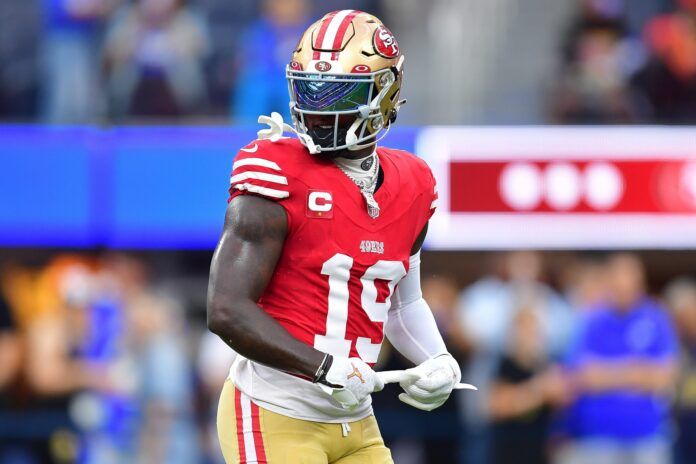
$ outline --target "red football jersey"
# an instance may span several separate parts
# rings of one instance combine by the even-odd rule
[[[272,278],[258,304],[297,338],[321,351],[337,356],[359,357],[369,364],[375,364],[384,336],[384,328],[392,295],[397,284],[407,273],[412,246],[434,211],[437,196],[434,178],[424,161],[407,152],[379,147],[377,152],[384,175],[383,182],[373,196],[381,208],[378,218],[371,218],[360,190],[333,162],[318,155],[313,155],[296,139],[283,138],[277,141],[257,140],[241,150],[235,159],[230,188],[230,202],[238,195],[253,194],[279,203],[287,211],[288,235]]]

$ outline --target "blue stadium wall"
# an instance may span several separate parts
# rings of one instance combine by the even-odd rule
[[[224,128],[149,127],[104,129],[94,128],[58,128],[27,126],[0,126],[0,247],[68,247],[81,248],[104,247],[130,249],[206,249],[214,247],[222,227],[232,162],[237,149],[255,138],[256,127]],[[413,128],[395,128],[389,135],[389,146],[413,151],[417,130]]]

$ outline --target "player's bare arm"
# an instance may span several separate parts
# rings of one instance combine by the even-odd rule
[[[274,273],[274,269],[283,247],[287,231],[287,217],[283,207],[270,201],[253,196],[241,196],[232,200],[227,209],[223,232],[212,259],[208,292],[208,327],[239,354],[258,362],[288,372],[313,378],[324,358],[324,354],[290,335],[286,329],[256,304]]]

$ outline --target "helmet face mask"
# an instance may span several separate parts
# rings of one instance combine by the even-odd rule
[[[400,54],[393,35],[372,15],[352,10],[342,10],[327,15],[309,28],[301,39],[286,70],[290,100],[290,111],[298,134],[309,136],[320,152],[324,152],[361,149],[372,145],[385,135],[396,116],[400,103],[398,99],[401,85],[403,58]],[[335,50],[326,50],[326,40],[321,41],[327,30],[334,31],[335,37],[331,39]],[[335,33],[335,24],[343,31],[342,37]],[[386,40],[391,48],[387,50],[382,43]]]
[[[381,70],[377,72],[358,75],[352,74],[324,74],[294,71],[288,67],[286,74],[289,86],[291,112],[298,132],[309,135],[322,151],[335,151],[349,149],[358,149],[375,142],[382,129],[387,130],[388,124],[384,119],[382,112],[382,101],[395,81],[392,69]],[[383,90],[378,90],[380,82]]]

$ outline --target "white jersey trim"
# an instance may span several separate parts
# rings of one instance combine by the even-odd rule
[[[248,179],[265,181],[279,184],[284,185],[288,185],[287,177],[278,175],[265,173],[261,172],[250,171],[234,175],[231,177],[230,182],[232,184]]]
[[[315,384],[265,366],[257,364],[238,354],[230,369],[229,377],[239,392],[247,395],[259,407],[284,416],[306,421],[338,424],[348,422],[359,421],[373,414],[371,401],[367,401],[355,410],[348,411],[344,409]]]
[[[281,169],[277,163],[265,159],[259,158],[246,158],[233,162],[233,171],[241,167],[246,166],[258,166],[267,168],[272,169],[277,171],[281,171]]]
[[[280,190],[273,189],[252,184],[248,183],[236,183],[232,188],[243,191],[247,191],[253,193],[255,193],[272,198],[280,199],[287,198],[290,196],[289,192]]]

